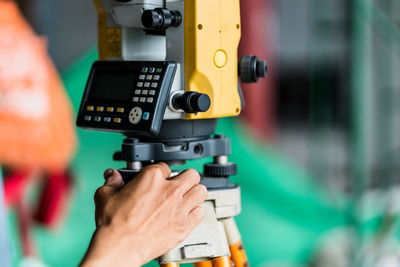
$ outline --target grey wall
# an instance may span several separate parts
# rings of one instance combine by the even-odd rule
[[[48,49],[58,69],[62,70],[77,59],[91,47],[95,45],[97,37],[97,15],[92,1],[88,0],[20,0],[18,1],[23,12],[31,23],[37,33],[47,36],[48,42]]]

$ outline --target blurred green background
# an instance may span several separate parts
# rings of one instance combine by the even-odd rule
[[[267,58],[273,67],[269,77],[272,85],[264,89],[273,91],[273,133],[260,132],[256,134],[248,117],[219,120],[217,133],[223,133],[232,140],[232,154],[229,159],[238,164],[239,173],[232,180],[242,187],[242,212],[237,219],[251,264],[255,266],[300,266],[325,267],[400,266],[399,231],[398,219],[400,209],[399,190],[400,134],[400,105],[396,104],[400,97],[400,2],[396,0],[303,0],[294,2],[290,0],[254,1],[266,4],[259,14],[264,21],[256,31],[266,27],[265,48],[271,56]],[[117,134],[78,130],[79,148],[71,166],[74,173],[76,182],[66,219],[57,229],[49,230],[36,225],[33,237],[40,257],[48,266],[76,266],[84,254],[94,230],[94,212],[93,193],[103,182],[102,173],[106,168],[122,166],[112,161],[112,154],[120,148],[123,137]],[[21,8],[37,32],[47,36],[49,43],[49,52],[60,72],[73,105],[77,111],[91,65],[96,59],[96,16],[91,1],[20,0]],[[9,221],[13,250],[13,263],[16,267],[21,259],[21,253],[14,210],[9,210]],[[188,162],[187,166],[201,170],[205,160]]]

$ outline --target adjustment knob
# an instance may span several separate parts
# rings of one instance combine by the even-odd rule
[[[211,102],[210,98],[207,94],[203,94],[196,92],[185,92],[187,93],[175,95],[172,100],[172,104],[175,109],[181,109],[187,113],[192,113],[205,112],[210,108]]]
[[[238,174],[237,173],[237,166],[235,163],[219,164],[214,163],[204,164],[204,174],[208,176],[215,177],[226,177],[230,176]]]
[[[177,27],[181,24],[182,20],[182,16],[179,11],[173,11],[163,8],[157,8],[153,10],[145,10],[142,15],[141,20],[144,27],[150,29],[160,30],[164,30],[171,26]]]
[[[132,180],[132,179],[140,172],[136,170],[132,170],[124,168],[123,169],[119,169],[118,171],[121,175],[124,182],[124,184],[126,184]]]
[[[238,70],[240,78],[243,83],[253,83],[257,82],[260,77],[266,77],[267,73],[267,63],[264,61],[258,60],[260,59],[256,56],[252,55],[246,55],[241,57],[241,59],[239,63],[239,67]]]

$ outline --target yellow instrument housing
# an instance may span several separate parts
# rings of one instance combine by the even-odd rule
[[[241,34],[240,25],[240,4],[239,0],[185,0],[184,28],[185,36],[185,85],[186,91],[193,91],[207,94],[211,100],[211,108],[206,112],[185,115],[187,119],[202,119],[235,116],[239,115],[241,110],[241,102],[238,90],[238,65],[237,52]]]
[[[241,101],[238,89],[238,62],[237,53],[241,35],[240,14],[240,0],[184,0],[184,50],[185,90],[208,94],[211,100],[211,106],[208,111],[191,114],[186,114],[186,119],[205,119],[235,116],[239,115],[241,111]],[[112,15],[106,12],[100,0],[94,0],[98,15],[98,39],[99,59],[104,60],[121,57],[121,28],[113,22]]]
[[[100,0],[93,0],[98,16],[98,52],[100,60],[106,60],[109,58],[117,58],[122,56],[121,48],[121,27],[115,25],[111,25],[112,15],[106,12]]]

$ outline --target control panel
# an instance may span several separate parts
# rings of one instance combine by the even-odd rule
[[[157,135],[160,129],[177,66],[175,62],[167,61],[150,61],[144,62],[140,61],[98,61],[93,64],[82,100],[78,116],[77,123],[79,127],[91,129],[124,133],[147,133],[153,135]]]

